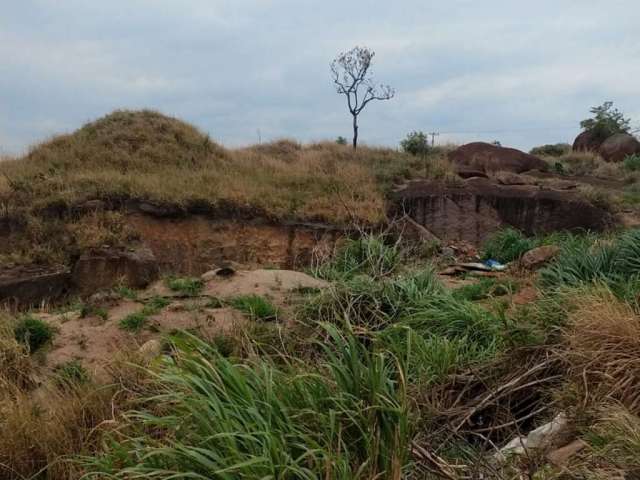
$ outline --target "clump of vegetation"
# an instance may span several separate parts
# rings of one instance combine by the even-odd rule
[[[626,118],[623,113],[613,107],[613,102],[608,101],[599,106],[593,107],[590,111],[594,116],[580,122],[580,126],[583,130],[592,132],[595,138],[602,141],[615,134],[620,133],[628,133],[630,129],[630,119]]]
[[[614,285],[629,281],[640,274],[640,230],[630,230],[611,240],[599,240],[590,235],[578,237],[573,237],[571,241],[565,242],[560,253],[555,261],[540,272],[541,283],[547,287],[574,286],[595,282],[603,282],[610,285]]]
[[[231,306],[247,314],[251,318],[255,320],[260,320],[264,321],[277,320],[278,316],[278,309],[267,299],[259,295],[244,295],[233,298],[230,302]]]
[[[56,378],[59,384],[63,386],[66,385],[77,385],[86,383],[90,381],[90,376],[88,372],[78,360],[71,360],[56,367]]]
[[[353,478],[357,476],[398,478],[408,459],[409,420],[401,365],[388,354],[373,354],[351,334],[328,327],[332,346],[322,346],[327,356],[314,375],[300,375],[280,369],[266,361],[253,367],[224,358],[216,349],[192,339],[190,344],[176,346],[177,356],[157,378],[158,388],[163,393],[150,403],[161,405],[158,409],[135,412],[127,416],[127,424],[139,433],[135,440],[119,440],[98,457],[83,459],[89,478],[124,478],[141,476],[165,479],[197,472],[206,477],[215,477],[224,472],[235,477],[256,478],[293,476],[297,478]],[[169,436],[152,438],[150,432],[168,429],[175,433]],[[217,412],[215,421],[208,420],[212,411]],[[145,430],[135,429],[140,424]]]
[[[382,235],[364,234],[360,238],[347,240],[338,250],[330,261],[322,263],[314,269],[314,274],[321,278],[329,280],[346,279],[358,275],[368,275],[374,277],[387,276],[396,270],[400,263],[401,255],[398,244],[390,243],[390,239]]]
[[[121,285],[114,288],[115,293],[119,295],[120,297],[125,298],[130,300],[134,300],[134,301],[138,299],[138,295],[136,291],[126,286],[122,285]]]
[[[139,311],[128,315],[121,320],[119,324],[122,329],[134,332],[140,331],[147,323],[149,317],[158,313],[170,303],[169,300],[163,297],[155,296],[146,302],[145,306]]]
[[[536,240],[525,236],[522,232],[512,228],[506,228],[497,232],[488,238],[483,245],[482,254],[482,259],[493,259],[503,263],[507,263],[518,259],[526,252],[537,246]]]
[[[133,332],[140,331],[146,324],[148,319],[148,315],[141,311],[130,314],[123,318],[119,323],[120,328]]]
[[[589,151],[582,151],[580,152],[570,152],[554,158],[554,162],[559,166],[554,168],[561,173],[578,176],[591,175],[599,168],[607,163],[596,153]]]
[[[640,154],[633,154],[635,155],[630,155],[625,158],[623,162],[623,166],[625,170],[632,172],[640,171]]]
[[[533,155],[540,156],[555,157],[559,157],[567,154],[571,152],[571,145],[564,143],[558,143],[556,144],[547,144],[535,147],[531,149],[529,153]]]
[[[191,297],[199,295],[204,287],[204,283],[201,279],[197,278],[169,278],[167,281],[167,285],[172,291],[177,292],[187,297]]]
[[[400,143],[402,150],[412,155],[417,156],[425,156],[429,149],[429,144],[427,136],[424,132],[420,131],[413,131],[406,136]]]
[[[46,322],[30,315],[27,315],[20,319],[15,325],[14,330],[15,338],[26,345],[32,353],[37,351],[46,344],[51,341],[55,333],[55,329]]]
[[[502,296],[515,291],[516,286],[513,282],[507,281],[502,282],[491,278],[482,278],[477,282],[459,287],[452,292],[454,298],[463,300],[476,301],[485,299],[491,296]]]
[[[82,304],[80,311],[80,317],[84,318],[92,316],[96,316],[100,318],[104,321],[108,320],[108,311],[102,307],[94,305],[88,304]]]

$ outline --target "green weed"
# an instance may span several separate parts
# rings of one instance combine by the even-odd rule
[[[266,321],[271,320],[277,320],[278,316],[278,310],[270,301],[263,297],[258,295],[245,295],[233,298],[230,302],[231,306],[243,312],[253,319]]]
[[[507,263],[519,259],[525,253],[533,248],[537,245],[535,240],[524,236],[520,231],[511,228],[507,228],[493,234],[483,245],[482,256],[483,259],[494,259],[503,263]]]
[[[16,340],[26,345],[31,353],[33,353],[52,340],[55,332],[54,328],[44,321],[28,315],[18,321],[14,328],[14,332]]]
[[[171,290],[179,293],[185,296],[191,297],[199,295],[204,287],[204,283],[201,279],[195,278],[168,278],[167,281],[167,285]]]

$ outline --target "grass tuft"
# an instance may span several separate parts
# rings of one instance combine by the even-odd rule
[[[245,313],[251,318],[255,320],[260,320],[264,321],[277,320],[278,316],[278,309],[267,299],[258,295],[245,295],[233,298],[230,302],[231,306]]]
[[[26,345],[32,354],[51,341],[55,333],[54,328],[44,321],[28,315],[18,321],[14,328],[15,339]]]
[[[168,278],[167,281],[167,285],[172,291],[177,292],[185,296],[191,297],[196,296],[200,294],[204,287],[204,283],[201,279],[195,278]]]
[[[507,228],[493,234],[484,244],[482,251],[482,259],[493,259],[503,263],[507,263],[519,259],[522,255],[536,246],[535,240],[524,236],[520,231],[511,228]]]

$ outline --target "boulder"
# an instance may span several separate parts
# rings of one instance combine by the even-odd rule
[[[70,272],[62,266],[46,267],[35,265],[5,266],[0,272],[0,301],[7,302],[22,306],[37,305],[60,297],[68,291],[70,284]]]
[[[621,162],[629,155],[640,153],[640,142],[632,135],[623,133],[619,133],[611,136],[605,140],[599,148],[598,152],[607,162]]]
[[[90,250],[83,253],[74,266],[72,276],[74,286],[83,294],[90,294],[102,289],[110,288],[118,284],[122,284],[134,288],[143,288],[159,277],[159,266],[151,250],[145,247],[139,247],[131,249],[122,249],[105,247]]]
[[[615,224],[615,218],[607,211],[591,203],[576,191],[543,189],[538,186],[523,185],[513,186],[495,184],[484,178],[467,179],[460,185],[448,185],[434,181],[411,182],[403,189],[393,193],[388,215],[397,217],[407,215],[445,243],[455,243],[465,241],[475,245],[481,244],[494,232],[508,226],[518,229],[529,235],[544,234],[560,230],[579,231],[603,231]]]
[[[576,137],[572,146],[572,151],[597,151],[604,140],[598,136],[591,130],[587,130],[582,132]]]
[[[516,173],[520,173],[531,170],[537,170],[544,171],[548,170],[548,166],[546,162],[537,157],[512,148],[508,148],[482,142],[474,142],[462,146],[449,153],[449,159],[456,170],[463,174],[468,176],[466,172],[471,171],[482,172],[486,174],[502,171]]]
[[[520,264],[527,269],[534,269],[543,265],[556,256],[561,249],[555,245],[548,245],[546,246],[540,246],[526,252],[520,260]]]

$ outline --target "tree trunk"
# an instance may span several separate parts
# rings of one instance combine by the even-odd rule
[[[357,147],[358,134],[357,115],[353,115],[353,141],[352,143],[354,151]]]

